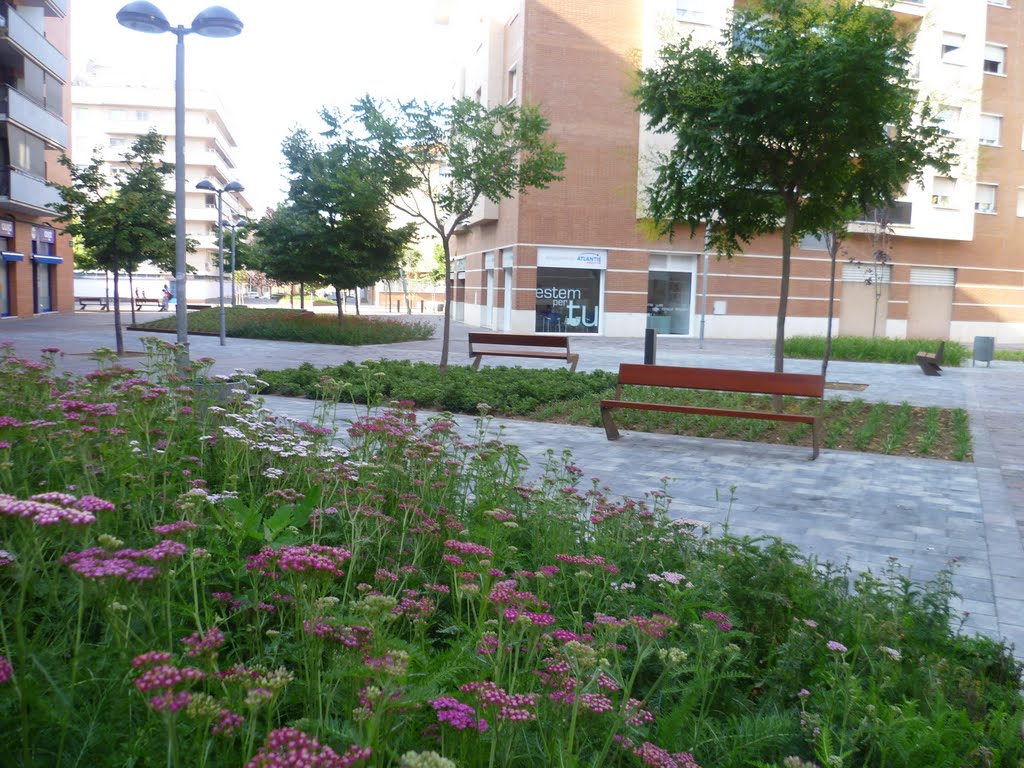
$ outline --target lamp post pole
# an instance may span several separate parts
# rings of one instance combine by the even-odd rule
[[[232,224],[222,219],[221,222],[221,227],[230,227],[232,232],[230,269],[231,273],[231,305],[236,307],[236,287],[237,283],[236,274],[236,250],[237,228],[247,222],[243,219]]]
[[[175,269],[176,331],[180,361],[184,366],[189,360],[188,323],[187,316],[186,277],[187,271],[185,205],[185,144],[184,133],[185,111],[184,76],[184,42],[185,28],[180,25],[174,30],[177,38],[176,49],[175,109]]]
[[[226,326],[224,302],[224,239],[223,235],[225,223],[222,217],[222,196],[224,192],[240,192],[244,190],[243,186],[236,181],[230,182],[222,188],[218,188],[208,180],[201,180],[195,188],[215,193],[217,197],[217,215],[219,240],[218,247],[219,306],[219,333],[221,346],[226,346]]]
[[[176,37],[175,82],[175,278],[176,323],[179,364],[183,369],[189,360],[187,317],[186,276],[187,271],[185,213],[185,146],[184,36],[194,32],[206,37],[232,37],[241,33],[244,25],[233,12],[221,6],[212,6],[198,13],[189,27],[179,25],[172,27],[163,12],[152,3],[145,0],[134,0],[121,8],[116,15],[118,23],[130,30],[155,34],[171,31]]]

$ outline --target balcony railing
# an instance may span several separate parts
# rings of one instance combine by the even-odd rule
[[[66,149],[68,141],[68,129],[63,120],[10,86],[0,86],[0,114],[7,119],[29,132],[41,137],[51,148]]]
[[[29,23],[12,7],[8,6],[3,26],[0,26],[0,44],[12,45],[20,54],[28,56],[61,82],[67,82],[68,74],[68,62],[66,57],[55,47],[34,27]]]
[[[893,225],[911,225],[913,204],[908,201],[897,201],[885,208],[879,209],[874,209],[866,211],[858,221],[866,223],[876,223],[884,220]]]
[[[19,170],[11,166],[0,166],[0,199],[10,208],[29,215],[38,215],[42,213],[54,214],[48,203],[59,203],[61,198],[56,190],[48,186],[45,180]]]

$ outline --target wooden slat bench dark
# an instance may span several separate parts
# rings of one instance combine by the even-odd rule
[[[578,362],[578,353],[571,353],[569,346],[569,340],[567,336],[469,332],[469,356],[473,359],[472,368],[478,369],[483,356],[521,357],[564,360],[570,364],[570,371],[574,372]]]
[[[97,305],[101,310],[106,311],[109,309],[109,300],[104,297],[78,297],[75,300],[80,306],[83,311],[90,305]]]
[[[137,311],[141,311],[142,307],[145,306],[151,305],[155,306],[157,310],[160,310],[162,302],[160,299],[152,298],[137,298],[132,299]]]
[[[915,356],[915,361],[919,366],[925,375],[934,376],[941,376],[941,366],[944,356],[944,347],[945,343],[943,340],[939,345],[938,349],[935,353],[923,352],[918,352]]]
[[[821,426],[820,407],[817,414],[787,413],[630,401],[622,399],[623,386],[628,385],[804,397],[820,400],[824,397],[825,377],[815,374],[779,373],[724,369],[713,369],[620,363],[614,399],[600,401],[601,415],[608,440],[616,440],[620,436],[612,418],[612,410],[624,408],[716,416],[724,416],[811,424],[812,430],[812,460],[818,457]]]

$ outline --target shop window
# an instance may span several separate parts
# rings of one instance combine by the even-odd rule
[[[601,270],[551,267],[538,267],[537,274],[535,331],[542,332],[599,333],[599,323],[601,288]]]

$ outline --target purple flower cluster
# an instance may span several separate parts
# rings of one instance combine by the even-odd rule
[[[493,557],[493,551],[485,546],[469,542],[465,542],[457,540],[446,540],[444,546],[463,555],[474,555],[482,557]]]
[[[144,693],[156,690],[169,690],[180,684],[205,678],[205,673],[194,667],[178,667],[168,664],[158,664],[147,669],[135,680],[134,684],[137,690]]]
[[[322,745],[314,738],[295,728],[285,727],[273,731],[268,734],[261,748],[246,765],[246,768],[349,768],[369,759],[373,753],[370,748],[353,745],[340,756],[333,749]]]
[[[477,718],[474,708],[457,700],[453,697],[439,697],[428,702],[434,709],[439,722],[448,724],[460,731],[471,729],[483,732],[489,728],[488,723],[482,718]]]
[[[515,622],[518,618],[522,617],[528,620],[535,626],[548,626],[555,623],[556,619],[552,614],[527,611],[521,611],[516,608],[507,608],[503,614],[503,618],[510,623]]]
[[[208,655],[212,656],[216,655],[216,650],[223,645],[225,641],[225,637],[222,631],[216,627],[211,627],[204,635],[198,631],[187,637],[181,639],[181,642],[187,647],[186,656],[193,657],[204,655]]]
[[[619,570],[615,565],[610,563],[603,557],[598,555],[588,556],[584,555],[556,554],[555,559],[559,561],[579,566],[598,566],[609,573],[618,574]]]
[[[677,622],[670,617],[663,614],[656,614],[652,617],[630,616],[628,620],[637,630],[643,634],[656,638],[663,638],[667,630],[677,625]]]
[[[727,615],[721,612],[707,611],[702,614],[702,618],[709,621],[715,622],[718,629],[724,632],[730,631],[733,627],[733,625]]]
[[[460,692],[475,694],[481,705],[498,709],[497,719],[519,722],[537,719],[535,710],[539,698],[538,694],[510,694],[492,681],[469,682],[460,686]]]
[[[831,640],[827,642],[826,647],[830,650],[841,654],[847,652],[848,648],[844,645],[837,641]]]
[[[24,501],[8,494],[0,494],[0,518],[6,517],[26,520],[40,526],[49,526],[64,522],[73,526],[87,525],[95,522],[97,512],[112,511],[115,507],[111,502],[91,496],[76,497],[71,495],[57,492],[49,492],[32,496]]]
[[[152,526],[151,530],[162,535],[169,536],[186,533],[199,527],[190,521],[186,520],[182,520],[170,524],[158,525]]]
[[[223,735],[227,736],[232,734],[242,726],[244,722],[243,716],[229,709],[221,709],[216,717],[216,721],[211,728],[211,733],[218,735]]]
[[[284,546],[277,549],[267,546],[258,553],[247,558],[246,569],[274,579],[280,578],[281,573],[295,572],[300,573],[319,573],[339,577],[345,575],[340,566],[351,558],[351,552],[345,548],[313,544]]]
[[[334,625],[335,619],[328,617],[319,617],[311,620],[307,619],[303,623],[304,631],[308,634],[337,642],[350,649],[366,649],[372,640],[373,632],[371,628],[355,625]]]
[[[6,683],[12,679],[14,674],[13,667],[9,660],[5,656],[0,656],[0,684]]]
[[[81,551],[67,553],[61,561],[84,578],[92,580],[100,580],[106,578],[119,578],[129,582],[138,582],[152,580],[158,577],[161,571],[155,566],[150,564],[178,558],[189,550],[185,544],[170,540],[164,540],[145,550],[123,549],[111,552],[98,546]]]

